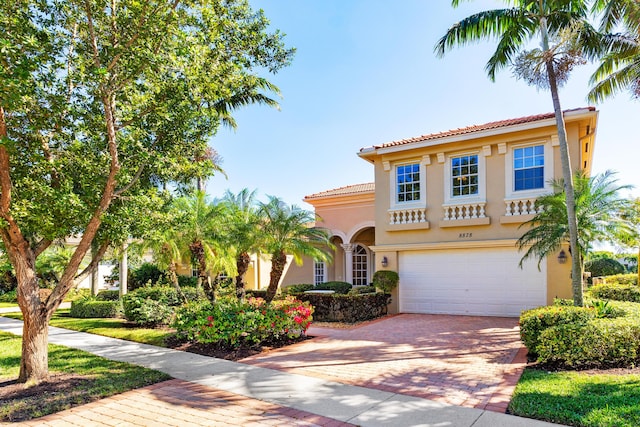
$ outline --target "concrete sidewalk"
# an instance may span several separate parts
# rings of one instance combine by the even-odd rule
[[[361,426],[397,426],[499,427],[504,426],[523,427],[550,426],[554,424],[493,412],[449,405],[420,398],[360,387],[223,360],[170,349],[51,327],[49,335],[49,342],[86,351],[109,359],[131,363],[164,372],[178,379],[286,407]],[[0,317],[0,330],[20,335],[22,331],[22,322],[16,320]]]
[[[20,308],[16,305],[15,307],[6,307],[0,308],[0,315],[4,313],[16,313],[20,312]],[[62,302],[59,307],[59,309],[63,309],[70,308],[71,306],[71,302]]]

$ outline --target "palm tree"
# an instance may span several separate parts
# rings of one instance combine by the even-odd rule
[[[223,215],[223,206],[209,203],[204,192],[197,191],[193,196],[179,198],[175,202],[175,206],[181,214],[179,230],[180,243],[183,253],[188,250],[197,271],[198,281],[198,287],[204,287],[206,293],[210,300],[215,301],[215,290],[209,275],[209,271],[228,271],[233,270],[232,254],[229,253],[229,249],[225,244],[225,230],[221,219]]]
[[[256,204],[255,197],[256,191],[250,191],[245,188],[235,195],[227,189],[221,201],[226,206],[227,218],[226,225],[228,234],[231,238],[230,245],[235,246],[236,258],[236,274],[235,281],[236,295],[239,300],[243,300],[245,296],[245,276],[250,264],[250,253],[256,253],[262,251],[262,243],[263,237],[260,231],[260,218],[258,208]]]
[[[628,199],[620,198],[618,194],[621,190],[629,189],[631,186],[619,186],[614,178],[615,173],[609,171],[594,177],[588,177],[581,171],[577,171],[574,178],[576,201],[576,211],[578,226],[578,252],[572,251],[573,257],[580,262],[580,271],[583,270],[584,259],[595,242],[605,242],[616,243],[635,234],[632,222],[628,220],[632,206]],[[554,193],[540,197],[537,201],[539,212],[536,216],[521,226],[530,227],[517,242],[518,249],[526,251],[520,262],[520,267],[526,259],[534,257],[538,259],[538,266],[548,256],[558,251],[570,239],[567,218],[566,199],[563,194],[564,184],[561,179],[553,181]]]
[[[600,65],[591,77],[590,82],[593,86],[588,95],[590,101],[599,102],[618,93],[628,89],[635,98],[640,98],[640,4],[635,0],[597,0],[594,5],[594,11],[602,15],[600,31],[609,33],[603,37],[605,53],[602,57]],[[611,33],[622,24],[626,30],[622,33]],[[592,55],[597,55],[603,52],[595,51]]]
[[[271,256],[271,265],[270,280],[265,299],[270,303],[274,298],[285,267],[287,254],[292,255],[297,264],[302,265],[302,256],[308,256],[316,260],[327,261],[331,259],[330,250],[334,249],[329,239],[329,235],[324,229],[313,227],[316,218],[312,212],[306,211],[294,205],[290,206],[277,197],[270,196],[268,202],[260,204],[260,210],[264,221],[262,229],[265,239],[265,248]]]
[[[565,195],[570,247],[573,254],[578,253],[578,228],[576,216],[576,205],[565,125],[558,92],[558,87],[569,70],[573,61],[565,55],[566,51],[550,44],[553,40],[564,39],[567,33],[572,33],[570,40],[579,42],[576,46],[592,48],[600,42],[588,21],[589,9],[587,0],[504,0],[508,4],[513,4],[510,8],[485,11],[472,15],[453,25],[436,45],[435,50],[438,55],[442,56],[453,47],[485,39],[498,38],[498,44],[496,50],[485,67],[489,77],[493,82],[497,71],[509,65],[513,65],[518,57],[537,56],[544,76],[544,84],[550,91],[554,110],[558,136]],[[583,303],[581,262],[577,257],[572,257],[572,287],[574,304],[581,306]],[[525,44],[537,38],[540,42],[540,48],[531,55],[524,50]],[[456,8],[461,0],[452,0],[452,5]]]

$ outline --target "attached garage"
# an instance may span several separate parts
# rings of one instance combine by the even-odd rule
[[[522,255],[514,247],[501,247],[497,248],[483,248],[407,251],[399,253],[399,312],[410,313],[422,313],[445,314],[501,316],[519,316],[521,311],[546,304],[546,269],[544,261],[539,272],[536,260],[525,263],[522,269],[517,265]]]

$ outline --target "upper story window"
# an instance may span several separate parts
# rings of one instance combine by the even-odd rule
[[[479,193],[479,163],[477,154],[474,154],[451,158],[451,193],[452,197],[478,195]]]
[[[552,190],[550,182],[553,180],[554,162],[553,155],[554,151],[551,141],[538,140],[520,144],[515,144],[509,147],[505,154],[505,199],[510,200],[533,199]]]
[[[544,145],[536,145],[527,147],[515,148],[513,152],[514,191],[531,190],[544,188],[544,184],[545,170],[544,172],[545,160]]]
[[[396,202],[399,203],[420,201],[421,196],[420,163],[411,163],[413,164],[396,165]]]

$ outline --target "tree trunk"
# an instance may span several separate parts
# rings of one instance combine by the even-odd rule
[[[19,383],[37,384],[48,379],[48,328],[49,316],[45,311],[43,305],[30,303],[26,308],[21,307],[24,321],[23,325],[22,346],[22,355],[18,380]]]
[[[271,259],[271,263],[270,282],[267,291],[265,299],[267,303],[270,303],[274,298],[276,294],[280,280],[284,271],[286,264],[286,254],[282,251],[273,254]]]
[[[236,286],[236,295],[239,301],[243,301],[245,298],[245,284],[244,279],[245,275],[248,270],[250,263],[250,257],[247,252],[243,252],[238,255],[236,262],[237,267]]]
[[[545,63],[554,110],[559,142],[561,164],[563,176],[569,232],[569,239],[572,263],[572,271],[571,276],[572,290],[574,305],[579,306],[583,306],[583,286],[582,282],[583,278],[581,256],[580,249],[578,243],[578,232],[576,215],[575,196],[573,182],[573,172],[572,172],[565,124],[563,114],[560,103],[556,75],[552,60],[548,58]],[[546,19],[542,18],[541,22],[542,44],[543,50],[546,55],[550,51],[549,46]]]
[[[127,293],[128,283],[128,244],[129,243],[125,242],[122,247],[122,254],[119,267],[119,294],[121,299]]]
[[[177,271],[177,266],[175,262],[170,262],[169,265],[168,269],[171,282],[176,289],[181,300],[186,303],[187,299],[181,289],[176,271]]]

